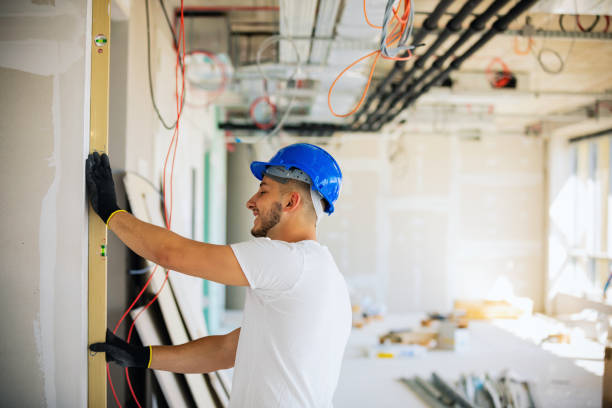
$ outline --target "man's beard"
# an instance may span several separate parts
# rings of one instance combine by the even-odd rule
[[[253,227],[251,234],[255,237],[266,237],[269,230],[275,226],[279,223],[281,217],[282,207],[281,203],[278,202],[273,204],[272,208],[266,213],[260,213],[259,216],[260,220],[260,224],[259,228]]]

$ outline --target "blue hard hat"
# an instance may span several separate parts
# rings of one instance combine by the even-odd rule
[[[338,197],[341,186],[342,178],[342,174],[339,165],[329,153],[320,147],[311,144],[303,143],[297,143],[285,147],[279,150],[273,158],[268,162],[253,161],[250,166],[253,175],[261,181],[268,166],[283,166],[288,170],[292,168],[296,168],[301,170],[307,174],[312,180],[311,188],[321,194],[327,204],[324,211],[331,215],[334,210],[334,204]]]

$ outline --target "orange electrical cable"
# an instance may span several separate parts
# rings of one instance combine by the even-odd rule
[[[514,53],[517,55],[522,55],[520,56],[528,55],[531,51],[535,42],[531,37],[528,37],[527,46],[525,50],[521,50],[519,47],[519,38],[517,35],[514,39]]]
[[[333,116],[340,117],[347,117],[355,113],[361,106],[369,89],[376,65],[381,54],[384,59],[399,61],[405,61],[413,57],[412,51],[409,48],[407,57],[392,57],[384,55],[380,49],[368,54],[358,59],[342,70],[332,83],[328,91],[328,107]],[[376,55],[371,67],[367,82],[365,86],[360,99],[354,108],[349,112],[345,114],[339,114],[334,111],[331,104],[331,94],[337,82],[346,72],[357,64],[374,55]],[[404,0],[397,8],[393,8],[394,19],[397,21],[391,30],[390,35],[386,42],[387,45],[392,45],[399,41],[409,19],[411,4],[411,0]],[[367,24],[372,27],[382,29],[382,26],[377,26],[371,23],[367,15],[365,0],[363,4],[364,17]],[[402,3],[405,7],[401,19],[397,14]],[[398,33],[394,32],[399,28]]]

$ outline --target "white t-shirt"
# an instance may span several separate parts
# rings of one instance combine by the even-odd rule
[[[250,285],[247,292],[235,364],[230,404],[230,408],[265,407],[331,407],[333,395],[337,384],[344,351],[351,328],[351,309],[346,283],[327,248],[314,241],[291,243],[263,238],[257,238],[251,241],[230,245]]]

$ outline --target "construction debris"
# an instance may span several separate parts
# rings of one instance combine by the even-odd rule
[[[430,407],[435,408],[452,407],[475,408],[537,408],[532,392],[532,385],[515,375],[505,371],[497,379],[493,379],[489,374],[480,375],[461,375],[460,379],[453,384],[448,383],[437,374],[433,373],[429,381],[418,376],[411,378],[402,378],[398,380],[406,385],[424,402]]]

